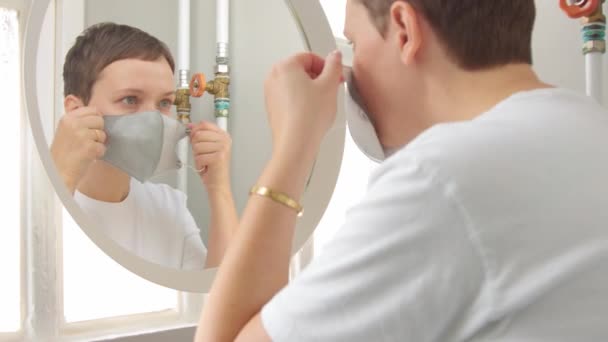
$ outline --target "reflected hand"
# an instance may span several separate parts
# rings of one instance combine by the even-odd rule
[[[208,191],[217,190],[230,190],[230,166],[231,148],[232,142],[229,134],[214,124],[209,122],[199,122],[201,123],[191,125],[190,139],[194,157],[196,170],[202,170],[199,174]]]
[[[78,183],[92,162],[101,158],[105,155],[106,148],[105,143],[106,139],[106,135],[104,131],[104,122],[102,114],[94,108],[90,107],[81,107],[64,115],[60,120],[51,147],[51,154],[60,174],[71,193],[75,191]]]
[[[340,85],[343,81],[341,57],[340,52],[334,52],[325,59],[311,53],[304,53],[296,55],[274,66],[265,83],[265,98],[269,121],[273,132],[273,153],[279,153],[315,155],[323,138],[335,120],[337,108],[337,93]]]

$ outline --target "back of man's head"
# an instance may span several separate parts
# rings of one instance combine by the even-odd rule
[[[76,40],[74,45],[67,54],[63,69],[64,89],[64,96],[73,95],[80,98],[86,105],[90,100],[93,87],[99,75],[105,67],[114,62],[125,59],[138,59],[148,61],[155,61],[164,56],[173,72],[175,67],[173,58],[167,46],[162,42],[144,31],[130,26],[111,23],[100,23],[85,30]]]
[[[391,5],[397,1],[405,1],[421,12],[445,47],[448,54],[461,68],[468,70],[480,70],[512,63],[532,63],[531,40],[536,13],[534,0],[355,0],[360,2],[367,8],[371,18],[380,32],[384,34],[387,28],[388,18]]]

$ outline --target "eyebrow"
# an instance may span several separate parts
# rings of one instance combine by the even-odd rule
[[[143,93],[143,91],[139,89],[133,88],[123,88],[125,89],[120,89],[115,92],[116,94],[125,93],[134,93],[139,94]],[[162,94],[162,96],[171,96],[175,95],[176,91],[172,90]]]

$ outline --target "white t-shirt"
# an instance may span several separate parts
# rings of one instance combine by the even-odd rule
[[[206,256],[206,249],[200,236],[200,231],[187,207],[186,197],[184,193],[165,184],[142,183],[131,178],[129,195],[120,203],[103,202],[90,198],[76,190],[74,199],[86,213],[102,227],[107,235],[124,248],[145,260],[168,267],[188,270],[203,269]]]
[[[475,120],[434,126],[380,165],[371,177],[364,200],[347,212],[345,224],[306,270],[271,300],[262,310],[262,322],[274,341],[412,341],[416,342],[437,341],[608,341],[608,112],[588,98],[563,89],[544,89],[515,94]]]

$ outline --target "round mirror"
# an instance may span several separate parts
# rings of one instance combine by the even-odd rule
[[[38,66],[43,58],[38,52],[42,22],[51,0],[32,1],[25,34],[23,75],[27,109],[35,142],[48,175],[65,207],[89,238],[110,257],[139,276],[164,286],[188,292],[207,292],[216,270],[204,266],[207,252],[214,247],[209,235],[210,201],[204,181],[198,172],[191,152],[178,145],[168,143],[167,132],[176,132],[185,127],[175,106],[164,114],[160,105],[158,111],[117,113],[107,110],[103,115],[105,133],[113,129],[105,145],[116,144],[113,154],[122,154],[123,164],[108,160],[97,160],[98,168],[89,167],[86,172],[97,173],[95,177],[89,175],[88,186],[69,185],[59,165],[61,157],[68,160],[74,155],[50,152],[50,148],[57,136],[43,125],[50,119],[42,117],[37,95]],[[58,58],[64,58],[83,29],[101,22],[111,22],[137,28],[164,42],[177,64],[170,80],[170,93],[185,80],[179,68],[184,53],[177,43],[185,34],[179,25],[187,25],[189,70],[191,74],[200,72],[206,74],[190,83],[189,96],[206,83],[207,93],[202,98],[190,97],[190,118],[193,123],[208,121],[227,131],[232,141],[230,182],[237,212],[242,212],[251,189],[271,153],[271,139],[264,106],[263,82],[272,65],[283,58],[301,51],[308,50],[324,56],[336,48],[335,41],[319,2],[306,0],[271,0],[263,6],[251,1],[233,3],[221,20],[227,21],[229,44],[219,45],[215,28],[221,12],[213,1],[192,1],[189,11],[180,13],[177,2],[172,0],[88,1],[84,2],[84,25],[73,32],[60,32],[64,40],[56,45]],[[307,209],[299,221],[293,245],[293,253],[297,252],[311,236],[331,197],[339,170],[344,145],[345,125],[341,91],[336,123],[325,139],[301,203]],[[129,65],[114,74],[116,82],[106,85],[110,92],[118,85],[142,93],[141,87],[156,86],[164,76],[152,75],[151,81],[129,74],[139,66]],[[227,52],[229,60],[229,98],[213,88],[213,82],[220,84],[225,71],[220,57]],[[110,193],[124,185],[117,180],[116,174],[127,175],[127,192],[116,200],[95,197],[101,189]],[[130,150],[136,134],[146,135],[148,143],[141,145],[152,157]],[[158,172],[161,158],[177,157],[182,167],[166,168],[165,172]],[[138,101],[137,95],[128,94],[117,99],[121,104],[130,105]],[[194,256],[195,264],[186,266],[184,260],[191,251],[202,252]],[[69,102],[59,90],[58,103],[64,103],[63,112],[69,112]],[[150,158],[157,158],[149,172],[140,171]],[[165,202],[156,199],[164,197],[182,199]],[[175,141],[186,135],[181,132],[173,135]],[[61,27],[73,29],[74,24],[65,22]],[[125,160],[128,165],[136,165],[137,171],[124,166]],[[171,104],[158,96],[158,103]],[[183,20],[185,13],[189,15],[189,22]],[[105,73],[103,80],[112,78]],[[110,117],[121,117],[113,122]]]

